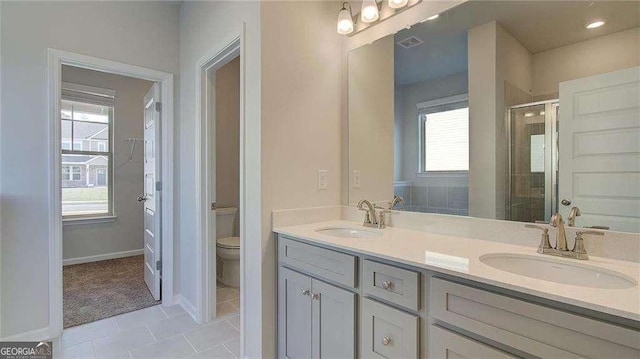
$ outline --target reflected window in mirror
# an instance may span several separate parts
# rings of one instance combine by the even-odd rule
[[[447,103],[427,108],[422,110],[419,117],[421,130],[420,163],[421,173],[437,172],[469,171],[469,108],[466,100]]]

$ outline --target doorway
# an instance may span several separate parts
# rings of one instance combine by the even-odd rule
[[[134,262],[136,258],[144,259],[147,253],[153,256],[153,266],[136,262],[133,266],[143,279],[148,266],[154,280],[141,282],[147,292],[154,294],[149,296],[156,305],[161,298],[163,306],[171,306],[173,302],[173,225],[171,220],[160,221],[160,217],[173,218],[172,198],[173,108],[173,75],[158,71],[53,49],[49,49],[49,84],[51,149],[50,154],[50,176],[51,194],[49,217],[50,231],[50,329],[52,338],[59,336],[66,325],[63,306],[64,288],[63,265],[79,265],[121,260]],[[152,183],[140,173],[140,193],[126,192],[127,199],[137,203],[139,214],[146,214],[138,200],[149,193],[145,187],[153,189],[153,196],[163,202],[155,201],[156,217],[154,230],[151,234],[157,246],[149,253],[146,245],[127,250],[96,254],[63,256],[63,251],[68,254],[70,242],[62,236],[67,230],[81,232],[92,227],[104,227],[127,218],[127,211],[120,211],[114,204],[114,168],[120,168],[126,172],[137,160],[140,164],[149,156],[141,156],[149,147],[153,148],[155,171]],[[142,130],[139,136],[130,136],[117,143],[114,142],[113,123],[108,120],[100,122],[97,115],[113,117],[114,107],[107,108],[96,100],[105,100],[105,94],[87,90],[87,85],[78,84],[70,87],[77,92],[72,100],[78,102],[79,110],[93,104],[95,111],[87,111],[77,122],[82,122],[95,133],[82,135],[81,126],[74,123],[63,124],[65,105],[63,100],[70,95],[63,84],[64,67],[94,72],[104,76],[110,75],[131,78],[148,83],[146,90],[156,87],[153,108],[157,113],[158,125],[154,135],[154,141],[147,140],[143,147]],[[74,216],[67,216],[65,205],[71,204],[66,193],[61,190],[63,180],[73,184],[92,197],[94,203],[79,209],[85,211]],[[63,165],[63,159],[68,159],[72,155],[82,160],[80,164]],[[138,236],[147,235],[149,227],[140,223]],[[141,115],[148,103],[141,100],[138,105]],[[138,125],[142,128],[148,121],[140,116]],[[101,278],[111,280],[118,276],[105,274]],[[124,152],[116,149],[126,141]],[[90,279],[86,282],[94,286],[98,280]],[[92,153],[70,153],[85,150]],[[155,288],[146,283],[156,283]],[[126,311],[140,309],[129,307]],[[106,295],[103,300],[112,301]],[[165,235],[160,242],[160,233]],[[70,128],[70,136],[65,130]],[[142,194],[138,199],[135,194]]]
[[[198,301],[198,309],[202,322],[207,322],[216,318],[240,312],[242,252],[241,228],[244,209],[241,200],[241,141],[242,115],[242,64],[240,50],[240,42],[239,38],[222,49],[205,55],[196,63],[198,74],[196,80],[198,117],[200,121],[200,131],[197,145],[199,149],[197,162],[202,164],[196,188],[197,197],[202,199],[198,209],[198,245],[200,255],[196,264],[202,274],[197,287]]]

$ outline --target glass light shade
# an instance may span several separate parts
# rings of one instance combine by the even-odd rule
[[[366,23],[374,22],[379,19],[379,13],[377,4],[375,0],[364,0],[362,4],[361,13],[361,20]]]
[[[342,35],[346,35],[352,33],[354,29],[354,25],[350,11],[343,7],[339,14],[337,25],[337,30],[338,34]]]
[[[388,6],[391,8],[396,9],[401,8],[407,5],[408,4],[408,0],[388,0]]]

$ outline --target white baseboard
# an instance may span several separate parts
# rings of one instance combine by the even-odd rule
[[[134,250],[119,252],[91,256],[74,258],[66,259],[63,260],[63,266],[85,263],[100,261],[104,260],[120,258],[140,255],[144,254],[144,249],[137,249],[139,250]]]
[[[179,294],[174,297],[174,303],[176,303],[180,305],[197,323],[200,323],[200,319],[197,311],[195,307],[192,303],[185,298],[182,294]]]
[[[51,339],[49,327],[45,327],[47,328],[43,328],[25,332],[13,335],[0,339],[0,341],[43,341]]]

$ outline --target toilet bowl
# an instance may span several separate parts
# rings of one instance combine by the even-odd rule
[[[217,273],[217,280],[227,286],[236,287],[240,287],[240,238],[236,236],[237,218],[237,209],[232,207],[227,208],[218,208],[216,211],[216,249],[217,261],[216,265]]]
[[[240,285],[240,237],[226,237],[224,238],[217,239],[216,247],[218,259],[217,279],[226,286],[239,287]]]

